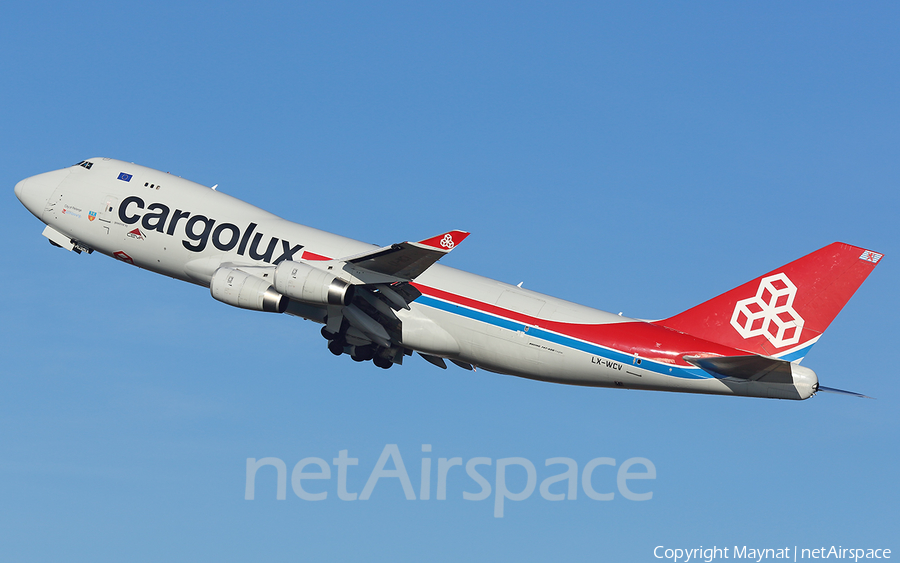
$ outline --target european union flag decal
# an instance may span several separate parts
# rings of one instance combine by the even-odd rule
[[[133,175],[122,172],[118,175],[118,180],[121,180],[129,183],[133,176]]]

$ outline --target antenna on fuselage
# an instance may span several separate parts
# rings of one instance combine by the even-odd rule
[[[210,188],[213,190],[217,190],[216,189],[218,185],[219,184],[216,184]]]

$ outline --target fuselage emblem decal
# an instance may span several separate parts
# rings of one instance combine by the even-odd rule
[[[745,339],[759,336],[763,336],[778,349],[799,343],[804,320],[792,307],[798,289],[783,272],[762,278],[755,296],[737,302],[731,319],[731,325]]]
[[[123,262],[134,265],[133,259],[126,253],[122,251],[118,251],[113,253],[113,257]]]

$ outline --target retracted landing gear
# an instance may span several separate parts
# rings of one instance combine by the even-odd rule
[[[341,356],[344,352],[344,344],[343,339],[339,338],[335,338],[329,342],[327,346],[330,352],[336,356]]]
[[[387,369],[393,366],[396,349],[383,347],[376,344],[358,345],[353,345],[347,342],[347,331],[350,325],[345,321],[337,333],[330,331],[324,326],[321,330],[321,334],[328,342],[328,350],[337,357],[347,352],[355,362],[372,361],[377,366],[383,369]]]
[[[381,355],[373,357],[373,363],[377,366],[383,369],[389,369],[394,364],[391,360]]]
[[[360,362],[372,360],[376,357],[377,347],[373,344],[369,345],[361,346],[355,346],[351,348],[351,358],[355,361]]]

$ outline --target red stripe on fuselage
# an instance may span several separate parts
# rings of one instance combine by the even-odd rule
[[[316,254],[305,250],[301,256],[301,259],[305,260],[316,261],[327,261],[332,259],[318,254]]]
[[[693,367],[682,359],[684,355],[698,356],[711,355],[731,356],[748,354],[739,350],[718,344],[643,321],[626,321],[614,323],[592,324],[571,323],[541,319],[466,297],[416,283],[412,284],[425,295],[479,311],[550,331],[570,337],[646,359],[669,364],[688,367]]]
[[[566,336],[653,361],[685,367],[695,367],[683,360],[683,356],[722,356],[745,355],[749,352],[725,346],[657,325],[640,321],[625,321],[616,323],[596,324],[568,323],[537,318],[491,304],[417,283],[410,283],[422,293],[431,297],[483,312],[554,332]],[[327,257],[306,251],[301,258],[309,260],[331,260]]]

